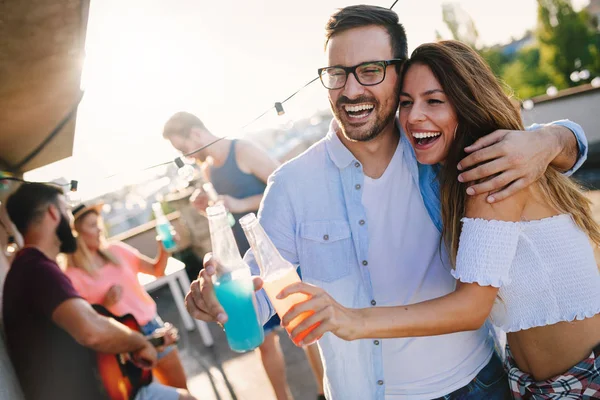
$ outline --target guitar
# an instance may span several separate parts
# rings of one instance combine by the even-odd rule
[[[152,382],[152,371],[149,369],[144,369],[140,368],[122,354],[98,353],[96,355],[98,373],[103,386],[111,400],[129,400],[134,398],[140,388],[149,384]],[[112,318],[134,331],[141,332],[141,327],[134,317],[130,314],[126,314],[122,316],[115,316],[103,306],[99,305],[93,305],[93,307],[98,313],[107,317]],[[157,347],[164,345],[164,335],[156,336],[147,337],[151,344]]]

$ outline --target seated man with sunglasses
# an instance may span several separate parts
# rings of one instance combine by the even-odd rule
[[[62,191],[59,187],[40,183],[23,183],[8,199],[6,207],[11,220],[24,238],[24,248],[18,252],[5,280],[2,309],[8,351],[26,399],[31,400],[59,399],[64,400],[99,400],[108,398],[107,385],[113,384],[115,375],[105,375],[100,379],[95,352],[113,354],[130,354],[134,363],[141,368],[151,368],[156,364],[157,350],[143,335],[112,319],[98,314],[91,305],[80,297],[69,279],[58,266],[55,260],[59,252],[70,253],[76,251],[77,243],[70,226],[70,214]],[[135,400],[195,400],[187,391],[152,382],[135,389],[131,397]],[[174,332],[166,332],[164,345],[170,345],[175,341]],[[115,384],[116,389],[120,394],[126,387]]]

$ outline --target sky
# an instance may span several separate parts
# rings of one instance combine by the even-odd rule
[[[286,114],[280,118],[273,111],[244,130],[240,128],[315,77],[317,68],[324,66],[324,24],[335,9],[360,2],[337,0],[304,0],[295,2],[278,0],[231,1],[183,0],[103,0],[90,2],[90,8],[82,86],[86,93],[78,111],[73,157],[27,173],[25,179],[46,181],[60,177],[78,180],[82,199],[93,197],[135,178],[132,172],[175,158],[177,154],[161,136],[162,126],[172,113],[183,110],[192,112],[199,116],[213,133],[219,136],[241,137],[247,132],[280,125],[301,118],[309,117],[316,111],[328,108],[326,91],[317,81],[285,104]],[[483,46],[509,42],[536,25],[536,0],[505,0],[501,1],[463,0],[455,2],[474,19]],[[450,36],[442,21],[441,0],[399,1],[394,8],[405,27],[409,43],[409,52],[422,43],[434,41],[436,29],[445,39]],[[576,9],[586,4],[588,0],[573,0]],[[370,3],[386,7],[392,4],[391,0]],[[114,178],[104,179],[112,174],[121,174]]]

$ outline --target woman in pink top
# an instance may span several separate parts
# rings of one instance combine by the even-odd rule
[[[133,248],[121,242],[107,244],[102,233],[101,205],[87,207],[82,205],[73,208],[74,220],[74,227],[78,234],[78,250],[68,258],[66,273],[81,296],[91,303],[102,305],[115,315],[120,316],[128,313],[133,315],[142,328],[142,334],[149,335],[165,325],[157,314],[156,304],[137,280],[137,273],[141,272],[159,277],[163,276],[169,255],[160,243],[157,259],[153,260],[143,255]],[[173,346],[158,354],[158,362],[153,374],[162,384],[187,390],[186,377],[177,349]]]

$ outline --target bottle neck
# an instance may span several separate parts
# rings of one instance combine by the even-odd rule
[[[261,272],[261,278],[268,280],[293,268],[292,264],[283,258],[258,221],[257,221],[243,227],[245,233]]]
[[[156,203],[153,207],[153,210],[155,218],[158,222],[159,219],[164,219],[166,218],[163,211],[161,207],[156,206]]]
[[[219,264],[217,268],[217,277],[245,266],[240,254],[232,231],[228,219],[227,214],[223,213],[218,215],[209,217],[209,226],[212,245],[212,250],[214,258]]]

